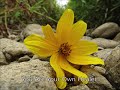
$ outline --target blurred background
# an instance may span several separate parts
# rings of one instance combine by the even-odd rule
[[[95,28],[100,25],[106,22],[114,22],[120,25],[120,0],[0,0],[0,30],[13,29],[17,29],[26,26],[27,24],[36,23],[43,25],[49,24],[54,28],[55,28],[60,17],[63,12],[66,8],[69,8],[73,10],[75,14],[75,22],[82,19],[83,20],[88,23],[88,28]]]

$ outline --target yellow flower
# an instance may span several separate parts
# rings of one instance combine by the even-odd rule
[[[51,56],[50,59],[50,64],[55,71],[56,72],[56,76],[58,79],[56,82],[57,87],[61,89],[63,89],[66,87],[67,83],[65,80],[65,77],[64,70],[73,74],[79,77],[84,84],[88,83],[88,76],[84,73],[80,71],[73,67],[72,66],[70,63],[80,65],[87,65],[96,64],[100,64],[104,65],[104,61],[96,57],[91,56],[89,55],[97,51],[98,49],[97,45],[95,43],[84,40],[80,40],[83,36],[86,30],[87,26],[87,24],[83,21],[79,21],[74,24],[73,25],[74,19],[74,14],[72,10],[71,9],[67,9],[63,14],[58,22],[57,26],[56,33],[54,33],[50,25],[42,26],[44,37],[37,35],[36,34],[28,36],[24,41],[25,44],[28,49],[35,54],[40,56],[43,57]]]

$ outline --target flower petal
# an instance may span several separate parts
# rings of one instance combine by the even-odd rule
[[[70,9],[69,9],[65,10],[65,11],[58,22],[56,31],[57,37],[59,42],[62,43],[68,42],[71,32],[73,23],[74,21],[74,14],[72,10]]]
[[[87,24],[83,21],[81,20],[77,22],[73,25],[71,39],[71,43],[73,44],[77,41],[78,41],[82,38],[86,31],[87,27]]]
[[[51,26],[48,24],[46,26],[42,26],[42,29],[46,39],[49,41],[53,42],[57,44],[57,42],[55,41],[57,41],[53,31]]]
[[[72,52],[71,50],[71,55],[79,55],[77,56],[81,55],[79,56],[84,55],[89,55],[97,51],[98,51],[98,47],[96,43],[85,40],[80,40],[78,43],[74,44],[71,48]]]
[[[100,64],[104,65],[104,61],[101,59],[96,57],[90,56],[77,56],[73,55],[75,56],[72,55],[68,57],[67,56],[67,60],[70,62],[74,64],[81,65],[85,65],[96,64],[94,65],[99,64]]]
[[[24,43],[29,50],[35,54],[42,57],[46,57],[52,55],[52,53],[56,52],[57,48],[51,45],[44,40],[46,39],[44,39],[38,35],[34,34],[29,36],[24,40]]]
[[[58,63],[59,59],[59,57],[58,53],[56,53],[52,55],[50,59],[50,65],[52,66],[56,73],[56,75],[58,79],[58,81],[56,83],[57,87],[61,89],[64,89],[65,88],[67,84],[65,80],[64,81],[65,75],[63,71],[60,67]]]
[[[88,76],[84,73],[71,66],[67,61],[66,59],[61,56],[59,62],[60,67],[66,71],[67,71],[79,77],[80,79],[81,77],[82,82],[86,84],[88,83]]]

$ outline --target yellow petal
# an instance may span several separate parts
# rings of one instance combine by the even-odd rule
[[[57,41],[53,31],[51,26],[48,24],[46,26],[42,26],[43,34],[44,32],[45,37],[47,40],[57,44],[57,42],[55,41]]]
[[[74,64],[81,65],[85,65],[96,64],[94,65],[99,64],[100,64],[104,65],[104,61],[101,59],[96,57],[90,56],[77,56],[73,55],[75,56],[72,55],[68,57],[67,56],[67,60],[70,62]]]
[[[74,14],[72,10],[70,9],[69,9],[65,10],[65,11],[58,22],[56,31],[57,37],[59,42],[62,43],[68,42],[68,41],[70,37],[71,32],[73,23],[74,21]]]
[[[89,55],[97,51],[98,51],[98,47],[96,43],[85,40],[80,40],[79,42],[75,44],[71,47],[72,51],[71,50],[71,55],[79,55],[77,56],[81,55],[79,56],[84,55]]]
[[[81,20],[77,22],[73,25],[71,38],[70,41],[71,39],[71,44],[73,44],[81,39],[85,33],[87,28],[87,24],[83,21]]]
[[[88,83],[88,76],[84,73],[71,66],[65,58],[61,56],[59,62],[60,67],[66,71],[67,71],[79,77],[80,79],[81,77],[82,82],[86,84]]]
[[[52,66],[56,73],[56,76],[58,79],[56,82],[57,87],[60,89],[64,89],[65,88],[67,84],[65,80],[64,81],[65,75],[63,71],[60,67],[58,63],[59,63],[58,60],[59,62],[59,57],[58,53],[56,53],[52,55],[50,59],[50,65]]]
[[[28,36],[24,41],[25,46],[32,52],[37,55],[42,57],[46,57],[51,55],[58,50],[57,49],[57,48],[53,46],[48,43],[41,37],[38,35],[35,34]]]

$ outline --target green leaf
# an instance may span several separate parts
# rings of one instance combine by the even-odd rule
[[[21,13],[22,12],[18,11],[14,13],[16,14],[14,15],[17,19],[21,14]]]

